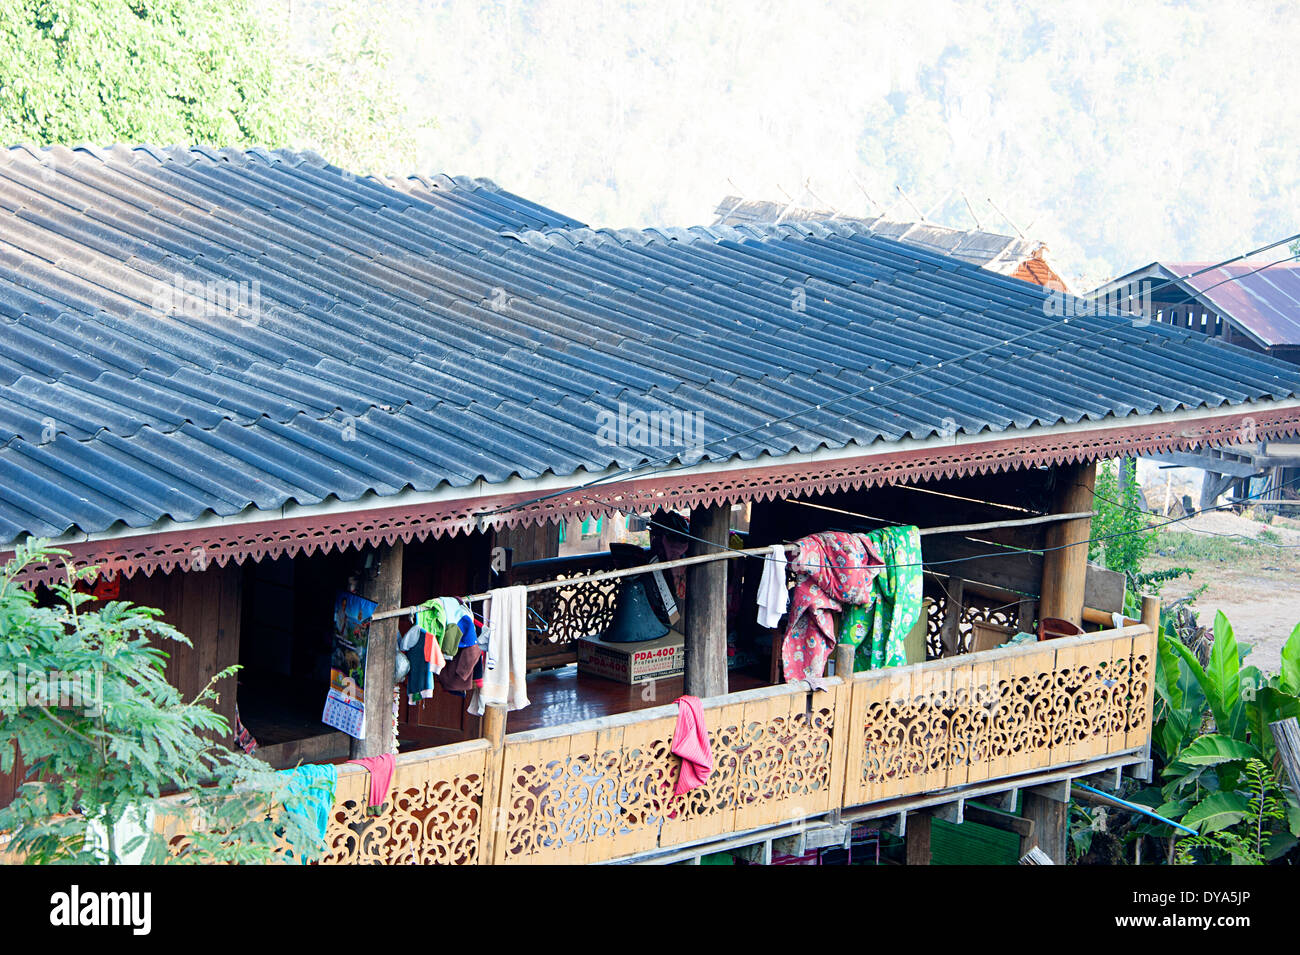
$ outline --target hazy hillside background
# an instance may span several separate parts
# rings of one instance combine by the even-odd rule
[[[402,149],[374,143],[387,172],[438,171],[481,176],[596,225],[694,224],[710,221],[721,196],[739,191],[751,198],[817,198],[850,214],[872,213],[866,193],[900,217],[914,215],[895,187],[938,222],[973,226],[962,191],[986,229],[1014,231],[988,203],[989,198],[1024,231],[1049,243],[1052,261],[1081,289],[1155,258],[1218,259],[1297,229],[1300,115],[1296,108],[1300,17],[1291,3],[1111,1],[1045,4],[1030,10],[993,2],[794,2],[514,0],[486,7],[464,0],[349,3],[351,23],[369,22],[369,48],[380,58],[416,132]],[[339,6],[297,0],[289,14],[296,43],[320,45]]]

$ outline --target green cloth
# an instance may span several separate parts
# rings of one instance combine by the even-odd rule
[[[443,605],[438,598],[432,598],[421,605],[415,614],[416,625],[423,631],[434,635],[445,657],[451,658],[457,652],[461,635],[458,627],[447,627]]]
[[[856,646],[854,670],[861,671],[906,665],[905,638],[918,621],[922,611],[922,571],[919,532],[916,526],[882,528],[864,535],[878,552],[885,566],[873,579],[871,586],[872,599],[869,604],[846,607],[841,616],[838,641]]]

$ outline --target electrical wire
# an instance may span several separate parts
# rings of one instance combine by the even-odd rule
[[[1068,325],[1075,315],[1030,330],[997,343],[985,346],[951,358],[938,361],[935,365],[924,366],[895,377],[788,414],[765,423],[706,442],[702,447],[708,447],[772,427],[808,413],[826,410],[831,406],[844,401],[870,394],[880,388],[885,388],[924,373],[940,370],[946,365],[962,362],[995,349]],[[659,459],[627,466],[587,482],[520,502],[475,514],[478,520],[526,507],[625,477],[649,469],[652,474],[665,470],[658,465],[671,463],[681,455],[679,451]],[[1182,276],[1163,281],[1147,290],[1148,294],[1160,289],[1253,256],[1300,238],[1300,232],[1259,248],[1205,267]],[[1078,343],[1068,341],[1053,345],[1054,350]],[[1008,361],[1043,353],[1040,351],[1021,356],[1014,356]],[[923,395],[907,396],[899,401],[912,401]],[[1107,329],[1104,325],[1093,333],[1093,338]],[[1298,253],[1271,265],[1294,258],[1300,258]],[[886,410],[888,406],[873,406],[872,410]],[[944,390],[960,383],[952,383],[937,390]],[[680,467],[694,467],[693,463],[680,465]],[[1244,275],[1230,279],[1235,281],[1248,276]],[[733,450],[728,457],[734,457],[738,452]]]
[[[1300,549],[1300,544],[1285,544],[1243,534],[1211,531],[1207,529],[1189,527],[1185,530],[1190,533],[1207,535],[1229,539],[1239,539],[1266,546],[1282,549]],[[1076,483],[1074,486],[1088,490],[1095,499],[1130,512],[1152,517],[1149,512],[1113,500],[1084,485]],[[1205,508],[1186,516],[1189,520],[1204,513],[1233,508],[1236,504],[1227,504],[1209,508]],[[1282,484],[1277,488],[1270,488],[1262,491],[1261,495],[1295,484],[1296,480]],[[1252,498],[1242,498],[1247,501]],[[1134,533],[1147,533],[1145,531]]]
[[[926,569],[954,564],[963,564],[976,560],[1013,556],[1018,554],[1035,555],[1131,536],[1149,533],[1160,528],[1189,520],[1198,515],[1184,515],[1135,531],[1123,531],[1092,537],[1082,541],[1042,548],[1023,548],[1007,547],[998,551],[945,560],[865,565],[844,565],[841,569],[868,569],[883,570],[910,567]],[[716,543],[658,522],[651,518],[644,518],[634,510],[586,498],[593,503],[619,511],[628,516],[637,516],[651,525],[659,527],[677,536],[725,550],[730,550],[729,546]],[[742,556],[763,560],[773,560],[770,556],[762,554],[747,554]],[[1231,508],[1234,504],[1201,510],[1198,514]],[[1300,483],[1299,477],[1282,485],[1282,488]],[[1241,499],[1248,500],[1259,495]],[[795,543],[787,540],[784,544]]]

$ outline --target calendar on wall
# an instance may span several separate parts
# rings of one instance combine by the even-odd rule
[[[348,592],[340,592],[336,598],[334,616],[334,640],[331,661],[330,685],[321,721],[358,739],[365,737],[364,682],[370,619],[377,608],[378,603]]]
[[[362,739],[365,735],[365,722],[364,703],[347,697],[331,687],[327,695],[322,721],[328,725],[340,730],[357,739]]]

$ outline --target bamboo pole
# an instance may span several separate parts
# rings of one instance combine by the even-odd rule
[[[549,581],[542,581],[527,585],[525,589],[528,593],[586,583],[620,578],[657,570],[661,571],[713,561],[765,555],[770,551],[770,546],[722,551],[632,567]],[[1092,510],[1072,513],[1044,515],[1034,518],[960,525],[950,525],[919,529],[920,536],[954,533],[963,533],[1000,528],[1055,523],[1092,517]],[[419,609],[419,604],[375,613],[370,620],[379,621],[412,613]],[[490,598],[491,592],[484,592],[461,598],[464,603],[477,602]],[[794,551],[794,545],[786,544],[787,555]]]

